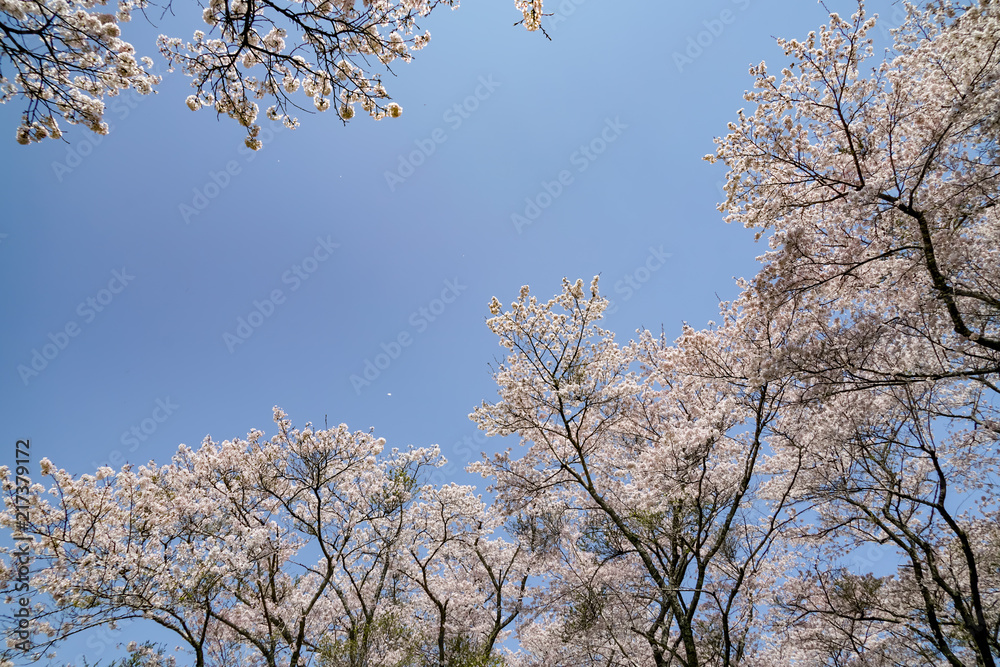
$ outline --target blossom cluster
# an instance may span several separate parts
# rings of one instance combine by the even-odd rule
[[[542,0],[515,0],[516,8],[523,13],[523,24],[528,31],[538,31],[541,27],[541,22],[543,15],[543,4]]]
[[[99,134],[106,134],[109,128],[103,119],[105,97],[111,97],[131,88],[144,95],[151,92],[159,77],[148,72],[153,62],[147,58],[137,58],[133,46],[121,38],[120,24],[129,21],[132,11],[146,7],[145,0],[119,0],[115,14],[99,12],[104,3],[94,0],[48,0],[41,2],[18,0],[3,0],[0,4],[0,19],[5,36],[0,42],[0,59],[11,61],[16,72],[13,78],[0,77],[0,104],[20,96],[31,101],[16,131],[17,142],[25,144],[63,136],[58,121],[82,125]]]
[[[416,34],[416,19],[426,15],[440,2],[393,2],[386,0],[366,4],[362,11],[350,3],[323,2],[289,9],[268,3],[252,6],[245,2],[227,3],[215,0],[204,9],[202,18],[210,34],[198,29],[190,41],[161,35],[158,41],[160,51],[171,66],[180,66],[191,78],[195,92],[186,99],[192,111],[207,106],[247,127],[247,147],[260,149],[258,116],[262,99],[272,102],[265,110],[266,119],[283,122],[290,129],[299,125],[298,119],[288,113],[291,108],[303,108],[291,96],[299,92],[309,99],[310,106],[321,113],[333,108],[344,122],[354,117],[358,105],[376,120],[401,115],[401,105],[390,101],[378,74],[367,65],[370,56],[385,68],[398,59],[406,62],[430,40],[430,33]]]
[[[264,0],[260,2],[211,0],[200,10],[201,27],[188,39],[160,34],[156,44],[170,71],[179,68],[190,77],[194,92],[184,100],[189,109],[211,108],[247,128],[246,145],[254,150],[261,147],[259,118],[262,108],[267,119],[294,128],[299,125],[295,110],[324,112],[332,109],[344,123],[355,116],[359,108],[376,120],[401,116],[402,107],[390,99],[381,77],[396,61],[407,62],[430,41],[430,32],[418,30],[417,22],[441,5],[457,8],[459,0],[367,0],[363,3],[341,0]],[[0,23],[7,37],[0,41],[0,60],[9,62],[16,74],[12,80],[0,77],[0,104],[21,97],[29,106],[16,135],[21,144],[62,136],[56,120],[82,124],[97,133],[106,134],[109,126],[103,121],[104,99],[129,88],[148,95],[161,78],[149,73],[153,61],[137,57],[132,45],[121,39],[122,24],[129,21],[133,11],[153,6],[146,0],[118,0],[116,13],[100,13],[107,0],[0,0]],[[528,30],[538,30],[542,15],[542,0],[515,1]]]

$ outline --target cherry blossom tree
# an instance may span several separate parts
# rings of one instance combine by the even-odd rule
[[[832,14],[830,24],[804,41],[778,40],[792,62],[778,83],[763,63],[751,69],[758,81],[746,99],[758,105],[752,116],[742,112],[709,160],[723,160],[729,168],[726,202],[720,206],[729,221],[771,231],[771,248],[753,285],[771,309],[787,303],[798,308],[800,336],[789,349],[789,364],[814,377],[861,386],[995,373],[1000,363],[1000,300],[996,294],[1000,283],[1000,218],[997,214],[1000,77],[1000,18],[991,2],[966,8],[946,1],[921,12],[911,6],[909,21],[897,31],[897,56],[864,73],[861,68],[873,49],[866,35],[875,23],[860,10],[850,22]]]
[[[789,532],[789,551],[799,554],[802,577],[789,575],[777,605],[787,612],[776,651],[779,664],[875,665],[996,665],[1000,654],[1000,582],[997,577],[998,464],[1000,453],[1000,218],[996,206],[1000,189],[1000,10],[995,3],[942,1],[908,8],[908,19],[894,34],[894,49],[875,66],[869,33],[876,22],[860,8],[849,21],[837,15],[805,40],[778,40],[790,64],[776,77],[763,63],[751,69],[757,83],[745,98],[756,106],[752,113],[741,112],[709,160],[722,160],[730,170],[722,209],[728,219],[770,234],[761,272],[746,288],[741,307],[787,332],[772,356],[771,373],[796,380],[781,411],[789,461],[797,466],[796,499],[805,509],[797,539]],[[900,560],[897,574],[876,576],[863,562],[849,569],[841,556],[862,547],[881,553]]]
[[[773,539],[788,521],[789,479],[782,472],[780,481],[769,461],[771,424],[786,387],[763,377],[761,365],[768,351],[768,339],[732,336],[743,324],[736,320],[710,331],[687,330],[672,347],[644,331],[638,341],[619,348],[612,334],[597,325],[608,302],[598,294],[596,277],[586,297],[582,281],[564,282],[562,294],[541,303],[525,288],[506,312],[495,298],[488,324],[509,354],[495,372],[500,397],[496,403],[484,403],[471,416],[490,435],[519,435],[525,450],[521,457],[508,451],[469,467],[493,479],[500,513],[512,517],[511,530],[531,553],[542,581],[532,593],[531,621],[522,624],[519,635],[525,665],[740,665],[759,643],[757,616],[773,579],[765,565]]]
[[[797,656],[797,664],[876,665],[995,665],[1000,654],[1000,485],[998,433],[966,425],[970,423],[970,397],[961,387],[925,383],[850,392],[787,411],[791,439],[804,453],[795,498],[812,508],[809,525],[784,535],[799,557],[776,603],[785,613],[777,618],[784,654]],[[896,570],[895,574],[873,574],[881,560],[881,572]],[[843,554],[866,554],[845,560]]]
[[[53,481],[46,500],[43,485],[33,484],[30,509],[19,517],[11,496],[0,521],[21,533],[32,562],[28,593],[34,644],[6,649],[0,657],[41,656],[67,638],[97,627],[143,618],[174,632],[197,666],[219,665],[361,667],[372,665],[487,665],[480,657],[490,657],[519,608],[524,586],[517,548],[492,535],[495,526],[483,517],[482,502],[465,486],[435,488],[419,484],[424,469],[444,462],[435,448],[384,451],[385,442],[369,433],[351,432],[343,425],[327,430],[293,429],[284,414],[275,409],[279,433],[265,442],[260,431],[221,444],[208,440],[196,452],[182,446],[170,465],[110,468],[76,478],[42,460],[41,471]],[[17,565],[12,558],[1,572],[8,594],[14,593]],[[132,644],[129,650],[156,657],[155,647]],[[3,470],[6,487],[11,490],[9,471]]]
[[[423,594],[419,596],[421,627],[425,629],[424,649],[415,664],[443,667],[498,667],[504,664],[500,652],[499,641],[521,612],[529,573],[520,545],[489,537],[502,528],[503,520],[465,487],[447,485],[438,490],[428,491],[413,525],[419,539],[408,548],[410,559],[406,573]]]
[[[207,106],[247,127],[246,146],[260,148],[258,119],[263,105],[265,118],[296,128],[298,111],[333,111],[344,123],[354,117],[359,107],[375,119],[400,116],[401,106],[391,101],[381,79],[396,61],[406,62],[431,39],[429,32],[420,33],[417,22],[440,5],[456,8],[459,0],[310,0],[303,3],[279,0],[209,0],[202,4],[197,20],[202,26],[188,39],[160,35],[156,45],[170,68],[180,67],[190,78],[194,90],[185,102],[193,111]],[[137,58],[134,46],[122,38],[123,28],[134,12],[173,11],[169,0],[162,6],[146,0],[107,0],[1,0],[0,5],[0,102],[22,99],[27,106],[15,138],[22,144],[63,136],[59,121],[84,125],[100,135],[109,132],[104,117],[104,100],[130,88],[145,96],[161,79],[151,72],[153,61],[147,57]],[[515,1],[527,30],[539,30],[542,18],[542,0]]]

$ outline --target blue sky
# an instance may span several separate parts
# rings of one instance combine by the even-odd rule
[[[456,12],[441,10],[424,24],[434,35],[429,45],[385,83],[404,115],[378,122],[359,116],[345,127],[331,113],[302,115],[299,130],[264,129],[265,148],[254,154],[244,148],[241,127],[207,109],[192,113],[183,102],[190,89],[182,73],[167,74],[155,97],[123,96],[108,107],[112,133],[102,138],[72,127],[63,142],[19,147],[13,135],[21,109],[14,103],[0,109],[2,331],[0,369],[4,413],[0,460],[12,466],[15,440],[30,437],[34,471],[41,456],[77,474],[104,464],[166,462],[179,445],[244,436],[251,427],[273,433],[272,406],[280,405],[297,425],[346,422],[353,430],[373,428],[393,446],[440,444],[452,465],[445,481],[480,482],[460,471],[468,461],[507,445],[483,439],[467,416],[474,406],[496,396],[488,365],[502,351],[484,323],[492,295],[509,304],[524,283],[542,299],[559,291],[561,279],[601,277],[602,291],[616,302],[606,324],[624,343],[641,326],[676,336],[683,320],[698,328],[717,315],[718,301],[736,296],[733,276],[753,276],[762,248],[745,229],[726,226],[717,210],[725,168],[701,160],[743,103],[750,63],[784,64],[772,36],[803,37],[827,18],[822,7],[811,1],[713,0],[696,3],[589,0],[548,1],[552,40],[511,25],[521,17],[510,0],[468,1]],[[153,39],[161,31],[188,38],[201,11],[178,5],[176,17],[153,29],[137,18],[125,33],[140,54],[156,57]],[[50,358],[36,374],[21,373],[47,345]],[[885,0],[867,6],[888,18],[900,10]],[[828,7],[849,16],[854,3],[830,0]]]

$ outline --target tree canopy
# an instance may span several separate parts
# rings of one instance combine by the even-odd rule
[[[875,63],[864,6],[848,20],[836,15],[804,40],[778,40],[790,64],[776,75],[763,63],[752,68],[755,88],[710,157],[729,167],[723,214],[769,238],[757,277],[740,283],[740,297],[721,305],[720,323],[685,329],[674,342],[644,330],[624,345],[600,324],[609,303],[594,281],[566,280],[553,299],[539,300],[526,285],[508,306],[494,297],[487,322],[506,355],[493,370],[499,393],[469,415],[488,435],[517,436],[522,445],[471,464],[488,481],[495,498],[487,504],[468,486],[428,484],[425,472],[442,461],[436,448],[390,449],[374,434],[338,428],[297,430],[276,407],[277,434],[180,448],[170,465],[108,468],[77,477],[42,461],[48,487],[3,470],[8,506],[0,521],[20,535],[0,574],[10,599],[27,601],[37,644],[17,645],[16,618],[8,618],[10,660],[26,647],[38,655],[78,632],[131,618],[147,618],[176,633],[196,665],[477,665],[995,667],[1000,656],[1000,149],[1000,7],[984,0],[911,6],[888,57]],[[134,645],[136,665],[168,660],[165,647]],[[891,555],[888,572],[857,556],[874,550]]]
[[[246,146],[255,149],[261,148],[259,116],[263,105],[266,118],[294,129],[299,123],[295,110],[333,111],[344,123],[355,116],[358,106],[376,120],[401,115],[401,106],[390,99],[382,77],[396,61],[406,62],[431,39],[429,31],[419,32],[418,21],[440,5],[457,8],[459,0],[326,0],[301,2],[276,0],[213,0],[203,6],[190,39],[160,35],[156,45],[170,70],[178,67],[190,78],[194,92],[185,99],[189,109],[211,108],[247,128]],[[170,0],[161,5],[149,0],[5,0],[0,6],[0,102],[21,100],[26,107],[15,137],[21,145],[63,136],[59,121],[83,126],[99,134],[108,134],[104,100],[130,88],[146,96],[161,80],[150,57],[137,57],[135,47],[123,38],[123,27],[138,13],[173,10]],[[542,0],[515,0],[524,25],[530,32],[541,29]]]

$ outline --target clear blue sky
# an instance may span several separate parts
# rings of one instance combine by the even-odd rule
[[[470,460],[502,446],[481,437],[467,416],[474,406],[496,396],[488,365],[502,351],[484,324],[491,295],[509,304],[524,283],[543,299],[560,290],[560,280],[602,276],[602,290],[617,303],[606,323],[624,343],[641,326],[676,335],[683,320],[700,327],[717,314],[717,300],[735,297],[734,276],[752,276],[761,251],[748,230],[726,226],[717,210],[725,168],[701,161],[743,103],[750,63],[784,64],[772,36],[803,37],[827,18],[814,1],[714,0],[700,2],[549,0],[545,8],[560,15],[549,40],[511,25],[521,17],[510,0],[468,1],[456,12],[442,10],[424,24],[434,34],[429,46],[385,83],[404,115],[376,123],[360,115],[345,128],[331,113],[300,116],[300,129],[280,131],[255,155],[244,149],[241,127],[207,109],[194,113],[183,104],[189,85],[182,73],[168,74],[155,97],[126,96],[110,105],[111,135],[101,138],[71,127],[62,141],[24,147],[14,142],[19,106],[0,108],[2,330],[0,361],[3,412],[0,463],[13,465],[15,440],[30,437],[34,472],[41,456],[79,475],[104,463],[167,461],[178,445],[243,436],[254,426],[273,434],[272,405],[282,406],[297,425],[346,422],[353,430],[373,428],[394,446],[439,444],[453,465],[446,481],[478,482],[460,470]],[[160,30],[188,38],[201,12],[184,4],[171,22],[153,30],[137,19],[126,33],[141,54],[158,58],[152,39]],[[18,372],[48,345],[49,360],[36,376]],[[883,0],[867,7],[888,18],[900,9]],[[536,214],[525,199],[548,205],[528,224],[511,220]],[[830,0],[829,9],[852,14],[853,2]]]

